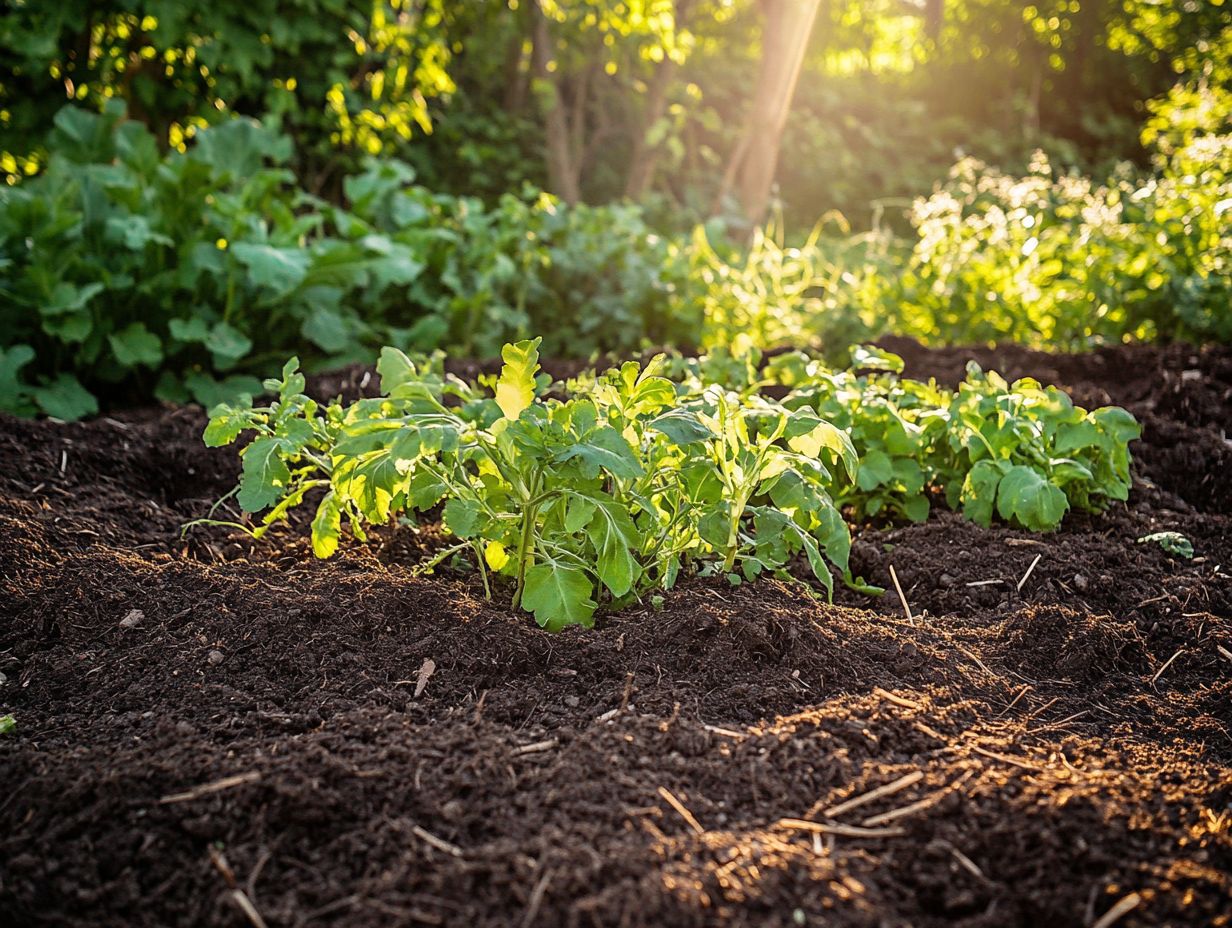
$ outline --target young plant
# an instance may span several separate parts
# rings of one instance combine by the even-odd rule
[[[631,362],[575,386],[563,399],[546,397],[536,339],[504,346],[502,370],[489,399],[474,386],[419,367],[400,351],[385,348],[378,365],[383,396],[323,411],[301,396],[302,380],[289,363],[273,407],[215,409],[206,437],[214,445],[231,441],[247,428],[259,435],[245,450],[238,503],[251,513],[271,507],[261,527],[285,515],[313,489],[324,489],[312,525],[314,552],[327,557],[337,549],[343,518],[362,539],[362,525],[441,508],[443,527],[459,540],[424,566],[429,569],[454,554],[469,553],[490,591],[489,570],[508,578],[513,606],[528,610],[549,630],[572,624],[590,625],[601,601],[616,606],[654,588],[669,589],[685,570],[754,578],[766,572],[782,575],[791,559],[802,553],[828,594],[833,588],[828,561],[845,574],[851,538],[830,496],[836,464],[852,479],[858,468],[848,436],[809,410],[794,410],[757,396],[741,396],[716,387],[675,385],[663,376],[664,360],[658,357],[644,368]]]

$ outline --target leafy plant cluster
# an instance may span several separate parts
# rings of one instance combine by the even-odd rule
[[[718,353],[700,361],[682,362],[690,377],[717,380],[743,392],[786,391],[781,403],[791,409],[806,409],[848,433],[861,463],[855,482],[836,489],[834,500],[858,518],[882,516],[923,522],[937,498],[980,525],[989,526],[995,516],[1034,532],[1055,529],[1070,509],[1094,513],[1127,498],[1131,485],[1129,443],[1140,436],[1140,426],[1125,409],[1110,406],[1090,411],[1075,406],[1066,392],[1026,377],[1011,384],[995,372],[985,372],[971,362],[965,381],[956,390],[902,377],[903,359],[873,347],[857,347],[851,351],[851,368],[837,371],[798,352],[779,354],[763,364],[756,351],[741,359]]]
[[[474,384],[443,374],[439,355],[422,362],[387,346],[377,363],[383,396],[323,408],[303,394],[305,380],[293,359],[266,387],[278,396],[270,405],[222,405],[213,410],[204,438],[211,447],[230,444],[249,431],[236,502],[248,513],[263,513],[255,529],[229,522],[259,537],[301,504],[316,506],[310,527],[315,554],[325,558],[337,551],[344,524],[362,541],[366,526],[439,513],[445,530],[456,539],[426,566],[460,554],[474,563],[490,592],[489,572],[506,578],[513,605],[530,610],[545,627],[590,623],[596,608],[671,587],[683,573],[725,574],[735,581],[782,573],[800,555],[829,594],[835,567],[848,583],[869,590],[848,569],[850,537],[840,506],[859,519],[880,514],[923,521],[936,495],[980,525],[998,517],[1036,532],[1055,528],[1070,509],[1094,512],[1127,497],[1130,486],[1128,445],[1140,432],[1131,415],[1116,406],[1085,412],[1060,391],[1025,378],[1012,385],[973,366],[957,392],[899,377],[903,360],[879,349],[857,348],[851,370],[832,370],[800,353],[779,355],[763,365],[756,351],[738,358],[722,351],[699,359],[664,356],[555,384],[538,371],[538,339],[504,346],[502,374]]]
[[[907,269],[876,302],[890,309],[894,326],[902,332],[930,332],[947,342],[1008,340],[1073,348],[1125,339],[1231,340],[1232,324],[1232,134],[1196,136],[1178,148],[1158,154],[1156,172],[1146,177],[1124,165],[1107,183],[1055,172],[1043,155],[1038,157],[1025,177],[1008,176],[970,158],[957,164],[944,187],[915,206],[912,220],[918,236]]]
[[[278,395],[270,406],[222,406],[214,411],[204,437],[209,446],[228,444],[248,430],[257,435],[245,448],[237,501],[246,512],[266,512],[257,535],[317,491],[311,536],[315,553],[325,558],[336,551],[344,522],[362,540],[365,526],[432,511],[441,505],[444,528],[458,540],[431,563],[459,554],[469,556],[489,586],[489,572],[507,579],[513,606],[529,610],[545,628],[590,623],[599,603],[618,604],[652,590],[670,588],[684,572],[725,573],[734,579],[781,573],[801,553],[827,592],[833,587],[831,565],[846,575],[850,536],[831,493],[858,470],[848,436],[812,411],[697,383],[680,384],[663,377],[667,362],[661,355],[643,367],[631,361],[553,397],[538,367],[538,339],[504,346],[502,374],[483,386],[470,385],[386,347],[378,365],[383,397],[322,408],[302,394],[304,380],[294,359],[268,387]]]
[[[412,170],[395,161],[375,162],[343,183],[350,209],[338,208],[298,188],[287,165],[292,149],[288,137],[249,120],[236,119],[201,132],[188,152],[160,155],[152,135],[115,105],[99,116],[77,108],[62,109],[49,147],[55,154],[40,177],[0,191],[0,410],[70,419],[98,411],[96,394],[213,403],[261,388],[253,373],[293,351],[308,348],[311,362],[338,365],[364,357],[381,344],[427,350],[443,344],[471,354],[495,354],[504,341],[537,330],[553,332],[548,348],[559,355],[635,349],[647,341],[689,343],[701,324],[677,306],[688,268],[679,246],[650,232],[633,206],[569,208],[544,195],[506,196],[490,210],[476,200],[438,195],[412,184]]]

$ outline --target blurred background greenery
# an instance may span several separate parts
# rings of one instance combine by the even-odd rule
[[[2,0],[0,39],[0,409],[75,417],[106,403],[151,397],[207,402],[245,388],[292,351],[318,366],[368,359],[380,344],[487,354],[508,339],[544,332],[548,352],[579,355],[668,343],[684,346],[805,344],[839,353],[855,340],[893,331],[946,342],[1011,339],[1068,350],[1132,338],[1230,339],[1232,28],[1224,0],[467,0],[56,0]]]

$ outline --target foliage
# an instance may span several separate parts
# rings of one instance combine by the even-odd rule
[[[177,0],[67,0],[51,4],[8,0],[0,25],[0,107],[6,134],[3,170],[11,175],[36,171],[42,159],[37,149],[67,97],[97,111],[118,99],[151,128],[159,145],[183,148],[183,140],[199,129],[235,114],[259,117],[274,113],[299,141],[301,177],[316,186],[339,160],[355,162],[350,152],[376,152],[431,129],[427,101],[453,90],[447,69],[451,55],[444,33],[450,5],[434,0],[412,3],[402,0],[216,0],[206,5]]]
[[[1161,549],[1170,555],[1187,559],[1192,559],[1194,555],[1194,548],[1192,542],[1185,536],[1175,531],[1165,531],[1146,535],[1138,539],[1138,543],[1157,543]]]
[[[241,374],[305,338],[332,356],[343,357],[383,320],[364,321],[360,312],[401,299],[401,290],[424,269],[409,249],[376,235],[341,240],[324,235],[327,217],[319,202],[295,188],[284,165],[290,153],[290,141],[248,120],[235,120],[203,132],[191,151],[161,158],[151,135],[112,106],[102,116],[67,108],[58,116],[51,163],[43,175],[19,187],[0,189],[0,282],[5,298],[0,315],[6,350],[32,369],[23,386],[12,373],[0,389],[0,407],[28,413],[32,401],[49,414],[70,418],[96,410],[91,394],[105,388],[114,396],[125,388],[181,401],[191,397],[209,405],[225,395],[259,390],[260,382]]]
[[[835,466],[854,476],[857,462],[849,438],[812,412],[699,384],[679,387],[661,375],[666,363],[661,356],[643,367],[631,361],[575,388],[565,399],[546,398],[546,378],[537,377],[539,339],[504,346],[501,377],[490,384],[494,395],[386,348],[378,365],[384,396],[321,410],[302,394],[304,379],[289,362],[272,405],[215,408],[204,438],[209,445],[227,444],[249,429],[258,436],[245,447],[238,501],[247,512],[269,510],[259,531],[281,518],[314,490],[324,490],[312,522],[313,547],[320,557],[335,552],[344,519],[361,539],[364,526],[443,506],[444,527],[460,540],[434,560],[467,551],[487,582],[488,569],[511,580],[513,605],[534,613],[539,624],[554,630],[569,624],[589,625],[600,601],[618,604],[655,588],[668,589],[684,571],[723,572],[734,579],[781,573],[796,554],[803,554],[821,585],[832,590],[831,563],[845,574],[851,538],[831,499]]]
[[[153,392],[162,399],[213,404],[226,396],[256,392],[261,384],[251,376],[274,356],[308,348],[314,361],[344,364],[383,344],[421,348],[446,344],[470,353],[496,353],[503,341],[538,329],[552,332],[551,351],[564,354],[635,350],[647,341],[689,343],[701,324],[675,304],[688,267],[677,245],[650,232],[634,206],[569,208],[531,190],[524,197],[506,196],[490,211],[476,200],[437,195],[411,184],[414,172],[395,161],[374,162],[343,185],[352,210],[331,206],[297,188],[286,166],[293,150],[287,137],[248,120],[234,120],[202,131],[189,151],[160,157],[153,136],[114,105],[99,116],[73,107],[61,111],[51,140],[52,160],[42,176],[0,191],[0,352],[0,410],[74,418],[97,411],[96,393],[115,399]]]
[[[835,500],[859,518],[882,516],[922,521],[928,517],[934,494],[978,524],[990,525],[994,515],[1035,532],[1056,529],[1069,509],[1096,512],[1128,497],[1130,484],[1128,444],[1140,436],[1140,428],[1128,411],[1108,406],[1090,412],[1075,406],[1065,392],[1027,378],[1009,384],[995,372],[983,372],[973,362],[957,391],[901,377],[902,358],[873,347],[857,347],[851,351],[851,369],[835,370],[798,352],[777,355],[763,365],[756,351],[742,360],[718,355],[687,365],[691,376],[717,379],[747,393],[771,388],[788,391],[781,402],[789,408],[810,410],[849,434],[861,464],[855,483],[836,492]]]
[[[945,186],[927,200],[918,202],[912,218],[919,236],[899,289],[891,287],[882,299],[895,310],[893,325],[901,332],[935,333],[942,341],[1011,341],[1074,348],[1128,338],[1232,340],[1232,227],[1226,218],[1232,196],[1232,136],[1201,136],[1161,160],[1159,175],[1142,178],[1126,167],[1103,185],[1075,175],[1058,175],[1041,155],[1026,177],[1011,177],[970,159],[958,163]]]

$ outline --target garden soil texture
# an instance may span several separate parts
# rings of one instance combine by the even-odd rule
[[[258,543],[223,527],[180,531],[236,483],[235,449],[205,450],[199,408],[125,410],[79,425],[0,419],[0,714],[13,713],[17,728],[0,736],[0,924],[76,926],[931,926],[1232,926],[1232,443],[1232,350],[1126,346],[1071,358],[1013,349],[929,351],[895,340],[910,376],[956,384],[969,356],[1011,378],[1030,375],[1068,389],[1080,405],[1122,404],[1143,422],[1130,500],[1099,516],[1073,514],[1050,536],[972,525],[938,506],[925,524],[856,526],[853,572],[890,589],[879,599],[840,589],[832,606],[790,583],[691,581],[657,601],[600,618],[597,629],[544,634],[528,616],[485,601],[477,578],[453,570],[420,577],[413,566],[441,543],[435,528],[388,527],[325,562],[313,559],[302,521],[275,530]],[[1166,529],[1187,535],[1197,555],[1185,561],[1137,538]],[[360,372],[317,381],[318,393],[360,389]],[[892,588],[893,566],[911,613]]]

